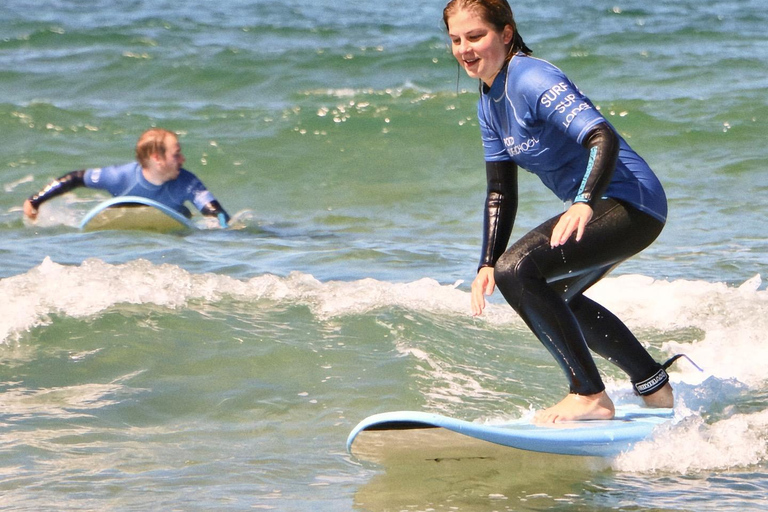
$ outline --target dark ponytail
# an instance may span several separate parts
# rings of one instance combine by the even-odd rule
[[[514,34],[509,54],[511,59],[511,56],[519,52],[521,52],[527,55],[530,55],[534,52],[524,43],[523,39],[518,30],[514,26]]]

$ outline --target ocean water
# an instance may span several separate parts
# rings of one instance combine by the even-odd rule
[[[164,510],[397,511],[401,510],[738,511],[768,509],[768,315],[765,169],[768,158],[768,14],[762,1],[576,2],[513,5],[521,32],[536,54],[563,68],[660,175],[670,199],[670,222],[657,242],[589,291],[626,321],[659,360],[685,351],[705,372],[679,361],[670,372],[677,395],[675,423],[616,459],[587,464],[572,458],[459,461],[383,467],[348,456],[345,437],[361,418],[388,410],[415,409],[482,421],[517,417],[560,400],[567,388],[556,364],[497,293],[482,318],[470,317],[468,292],[479,255],[485,179],[475,109],[478,85],[458,71],[441,25],[442,2],[291,0],[157,1],[6,0],[0,8],[0,166],[0,510]],[[188,169],[199,175],[234,218],[233,228],[166,235],[136,232],[81,232],[78,220],[105,195],[82,189],[45,204],[36,223],[22,219],[21,203],[51,179],[74,169],[128,162],[140,131],[156,125],[179,131]],[[522,176],[520,211],[514,237],[563,207],[532,176]],[[599,360],[610,393],[618,403],[634,402],[626,376]]]

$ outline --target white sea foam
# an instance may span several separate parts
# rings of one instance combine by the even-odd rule
[[[758,465],[768,460],[768,410],[747,414],[736,414],[710,424],[705,421],[701,415],[692,413],[680,417],[679,410],[685,410],[684,406],[677,406],[678,417],[676,422],[658,428],[653,437],[636,445],[632,450],[618,457],[613,463],[614,468],[621,471],[644,472],[666,472],[680,474],[688,474],[703,471],[720,470]]]
[[[389,283],[366,279],[350,282],[321,282],[310,275],[296,272],[284,277],[266,274],[244,281],[216,274],[192,274],[174,265],[155,265],[145,260],[137,260],[114,266],[92,258],[77,266],[64,266],[47,259],[25,274],[0,280],[0,292],[6,299],[0,308],[0,340],[5,341],[33,327],[47,324],[48,315],[59,314],[80,318],[96,315],[118,304],[152,304],[169,308],[180,308],[195,300],[215,302],[227,297],[245,301],[268,300],[305,305],[321,320],[343,315],[360,314],[383,307],[398,307],[448,314],[464,314],[466,294],[453,286],[445,286],[432,279],[423,279],[410,283]]]
[[[0,292],[5,299],[0,307],[0,341],[5,342],[36,326],[46,324],[51,313],[80,318],[97,315],[118,304],[151,304],[173,309],[187,307],[193,301],[218,302],[224,297],[245,302],[267,300],[305,306],[321,321],[336,317],[365,314],[375,310],[396,308],[448,317],[469,317],[469,293],[461,289],[461,283],[443,284],[429,277],[402,284],[369,279],[321,282],[309,274],[294,272],[285,277],[266,274],[243,280],[216,274],[193,274],[175,265],[156,265],[142,259],[114,266],[97,259],[90,259],[77,266],[60,265],[46,258],[41,264],[24,274],[0,280]],[[635,329],[653,329],[661,332],[689,328],[701,330],[702,338],[689,344],[671,340],[662,347],[670,353],[685,352],[707,371],[702,375],[686,362],[676,365],[691,382],[713,376],[723,379],[735,379],[749,385],[759,385],[765,381],[764,361],[768,358],[768,345],[761,341],[768,328],[768,291],[761,289],[758,275],[739,287],[701,281],[659,281],[645,276],[627,275],[602,280],[590,292],[590,296],[607,306]],[[508,306],[494,297],[481,321],[494,325],[522,325],[521,321]]]

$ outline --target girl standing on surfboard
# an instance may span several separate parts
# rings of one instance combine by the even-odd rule
[[[453,55],[470,77],[480,79],[478,115],[486,163],[487,185],[482,252],[478,273],[472,285],[471,304],[473,315],[482,315],[486,296],[493,293],[495,286],[560,364],[570,383],[570,392],[561,402],[536,414],[535,420],[542,423],[575,420],[613,418],[615,411],[589,350],[596,352],[624,370],[648,407],[673,407],[673,394],[665,367],[654,360],[621,320],[582,293],[622,262],[650,245],[662,231],[668,211],[664,189],[648,165],[626,142],[563,72],[548,62],[532,57],[517,29],[512,10],[506,0],[451,0],[444,9],[443,19],[450,38]],[[507,248],[518,206],[517,174],[519,166],[533,173],[568,206],[565,212],[544,222]]]

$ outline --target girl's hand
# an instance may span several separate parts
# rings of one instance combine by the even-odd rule
[[[575,242],[580,241],[583,235],[586,226],[593,216],[593,210],[587,203],[573,203],[566,212],[562,214],[559,220],[553,230],[550,243],[552,248],[565,244],[574,232],[576,232]]]
[[[494,267],[482,267],[478,272],[476,277],[473,282],[471,288],[471,308],[473,316],[478,316],[482,314],[486,304],[485,295],[491,296],[495,288]]]

